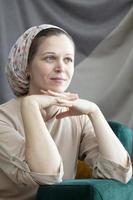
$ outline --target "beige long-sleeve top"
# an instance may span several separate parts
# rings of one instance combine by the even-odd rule
[[[129,157],[129,162],[126,168],[104,158],[99,154],[97,141],[92,124],[91,123],[88,116],[84,115],[80,116],[67,117],[63,119],[58,120],[54,118],[46,122],[47,127],[51,135],[57,146],[62,159],[62,163],[60,165],[60,169],[58,174],[51,175],[53,174],[36,173],[30,170],[28,165],[25,160],[25,136],[21,114],[20,109],[20,100],[19,98],[13,99],[6,103],[0,106],[0,200],[34,200],[36,195],[39,184],[51,184],[59,182],[63,179],[71,179],[75,177],[77,162],[78,159],[82,159],[86,161],[93,169],[93,177],[107,178],[111,179],[112,178],[119,180],[123,182],[127,182],[131,178],[132,174],[132,166]],[[46,154],[43,151],[42,154]]]

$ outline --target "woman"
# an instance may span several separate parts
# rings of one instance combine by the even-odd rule
[[[61,179],[70,179],[75,177],[77,161],[78,159],[85,160],[93,169],[93,177],[116,179],[125,183],[129,181],[132,175],[132,171],[131,162],[128,154],[111,129],[108,124],[98,106],[94,103],[88,100],[80,99],[77,94],[73,93],[65,92],[71,81],[74,71],[74,63],[75,47],[72,38],[61,28],[51,25],[41,25],[29,29],[20,37],[12,48],[9,55],[9,59],[6,67],[6,71],[9,82],[12,89],[17,98],[13,99],[6,103],[0,106],[0,180],[3,182],[0,185],[0,199],[14,199],[31,200],[35,198],[39,184],[52,184],[63,181]]]

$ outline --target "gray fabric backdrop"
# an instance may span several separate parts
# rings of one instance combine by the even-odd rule
[[[25,30],[34,25],[38,25],[44,23],[49,23],[63,27],[65,29],[71,34],[75,41],[77,49],[76,54],[75,76],[69,89],[71,91],[78,92],[80,97],[94,101],[98,104],[108,120],[116,120],[124,123],[133,129],[133,0],[55,0],[0,0],[0,103],[3,103],[14,97],[4,74],[4,68],[10,48],[16,40]]]

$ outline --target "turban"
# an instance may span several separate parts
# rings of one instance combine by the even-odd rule
[[[5,70],[9,84],[10,84],[11,88],[16,96],[20,96],[24,95],[28,93],[29,86],[29,82],[26,71],[27,67],[28,56],[29,54],[29,50],[33,40],[38,33],[43,30],[51,28],[56,28],[61,30],[65,33],[67,32],[56,26],[48,24],[41,24],[43,25],[35,26],[30,28],[21,35],[16,42],[12,47],[9,53],[8,61],[6,65]]]

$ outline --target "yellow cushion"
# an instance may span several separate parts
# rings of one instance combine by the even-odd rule
[[[77,179],[81,179],[90,178],[92,177],[92,170],[84,161],[80,161],[79,159],[77,169],[77,173],[75,178]]]

